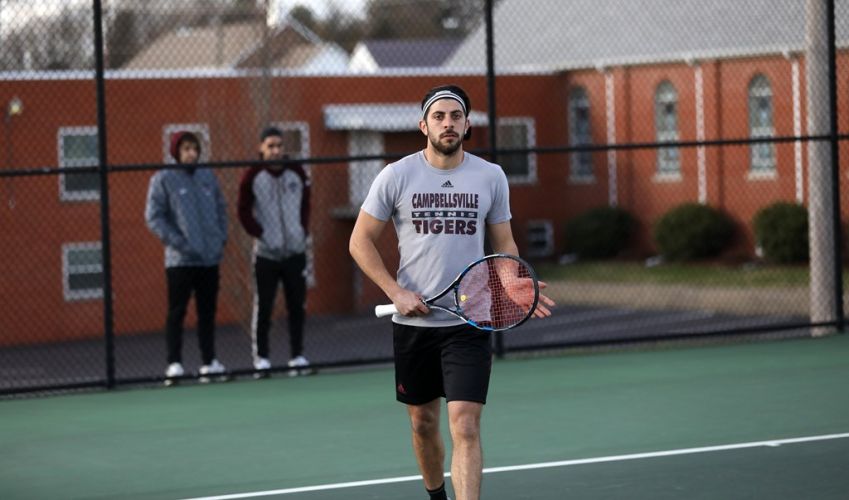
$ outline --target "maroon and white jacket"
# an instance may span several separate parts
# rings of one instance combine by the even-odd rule
[[[275,172],[266,167],[251,167],[244,173],[240,183],[238,202],[238,217],[246,232],[255,238],[254,252],[256,256],[277,260],[305,252],[308,232],[310,189],[309,179],[300,165],[287,165],[280,171]]]

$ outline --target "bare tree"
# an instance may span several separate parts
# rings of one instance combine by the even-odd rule
[[[135,56],[141,48],[142,41],[138,30],[139,18],[138,14],[132,10],[119,10],[114,16],[111,26],[108,27],[106,43],[107,65],[110,68],[120,68]]]
[[[453,38],[465,36],[477,27],[483,20],[485,0],[373,0],[367,3],[363,17],[352,16],[344,11],[334,2],[328,2],[328,11],[324,17],[320,18],[306,5],[298,4],[289,12],[290,16],[325,40],[333,42],[350,52],[362,38],[392,39],[405,38]]]
[[[93,33],[91,16],[87,9],[65,6],[57,16],[34,17],[23,22],[18,27],[12,28],[3,43],[3,53],[0,64],[4,70],[50,70],[89,69],[93,68]]]
[[[361,19],[346,14],[339,9],[335,4],[331,4],[329,14],[317,28],[316,33],[324,40],[333,42],[340,46],[350,53],[359,40],[363,37],[364,29],[363,23]]]
[[[255,0],[229,0],[229,4],[225,6],[222,18],[224,23],[244,22],[253,21],[260,21],[266,19],[266,10]]]
[[[459,37],[463,37],[467,35],[477,28],[483,22],[485,9],[486,0],[442,0],[443,8],[443,13],[441,21],[444,29],[455,36]],[[500,0],[493,0],[496,6]]]
[[[368,26],[366,32],[370,38],[429,38],[462,37],[474,30],[483,20],[485,0],[372,0],[367,7]]]
[[[444,14],[443,1],[413,0],[374,0],[368,4],[366,18],[368,22],[366,33],[369,38],[389,39],[400,38],[436,38],[443,35],[442,19]]]
[[[315,32],[318,31],[319,22],[317,20],[313,11],[309,7],[299,4],[290,10],[289,15],[291,17],[307,28]]]

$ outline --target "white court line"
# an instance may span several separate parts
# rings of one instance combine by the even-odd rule
[[[589,464],[672,456],[761,447],[774,447],[789,444],[849,438],[849,433],[832,434],[772,440],[670,450],[611,456],[569,460],[510,466],[487,468],[483,470],[483,474]],[[203,497],[188,498],[183,500],[227,500],[299,493],[404,482],[421,480],[423,476],[418,475],[338,483],[292,488]],[[445,473],[446,477],[450,477],[450,473]]]

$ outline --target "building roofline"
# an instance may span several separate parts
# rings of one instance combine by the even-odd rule
[[[105,78],[114,80],[137,79],[230,78],[260,77],[264,76],[281,77],[317,76],[359,78],[425,76],[479,76],[487,74],[485,68],[442,67],[416,68],[384,68],[371,73],[353,73],[346,70],[321,72],[278,68],[256,69],[206,68],[176,69],[118,69],[105,71]],[[599,59],[601,60],[545,65],[523,65],[499,70],[498,75],[553,74],[568,71],[680,63],[691,64],[697,61],[739,59],[763,56],[782,56],[797,55],[803,59],[805,48],[801,46],[776,45],[757,49],[723,50],[703,51],[653,57]],[[25,71],[0,71],[0,81],[53,80],[94,80],[95,70],[29,70]],[[837,48],[842,50],[849,49],[849,40],[837,43]]]
[[[756,48],[711,50],[650,56],[597,59],[590,61],[566,62],[562,63],[517,65],[498,70],[496,74],[505,75],[542,74],[558,73],[568,71],[594,69],[599,70],[616,67],[631,67],[664,64],[676,64],[680,63],[691,64],[701,61],[742,59],[754,57],[773,56],[789,57],[793,56],[804,57],[805,50],[804,46],[796,46],[783,44]],[[837,43],[837,50],[843,50],[849,48],[849,40]],[[486,72],[482,68],[478,72]]]
[[[437,67],[381,70],[371,73],[354,73],[347,70],[325,71],[279,68],[226,68],[209,67],[203,68],[168,69],[117,69],[105,71],[104,75],[107,80],[150,79],[232,78],[284,77],[320,77],[357,78],[427,76],[476,76],[485,74],[484,71],[470,69]],[[10,71],[0,72],[0,81],[95,80],[95,70],[48,70],[42,71],[30,70],[28,71]]]

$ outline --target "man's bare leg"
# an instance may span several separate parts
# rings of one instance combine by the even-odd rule
[[[456,500],[479,500],[480,496],[482,471],[482,449],[480,437],[480,420],[483,407],[481,403],[465,401],[450,401],[448,405],[449,424],[453,445],[451,468],[452,482]]]
[[[444,444],[439,430],[440,418],[440,405],[441,399],[436,399],[422,405],[407,405],[411,425],[413,449],[427,489],[435,489],[444,483],[444,457],[445,453]]]

